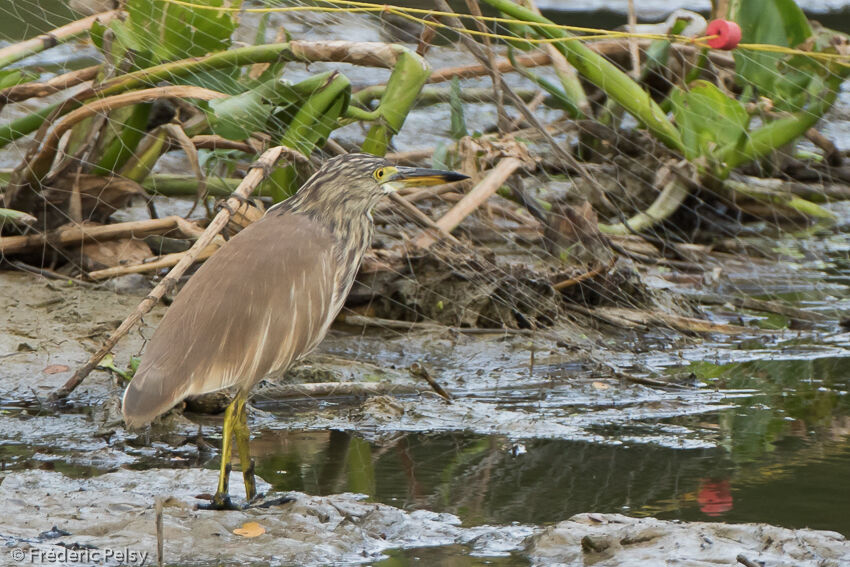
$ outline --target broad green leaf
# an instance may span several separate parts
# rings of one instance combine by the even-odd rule
[[[127,0],[126,5],[127,18],[123,21],[113,20],[108,27],[115,33],[109,55],[115,60],[122,59],[127,52],[132,52],[134,68],[142,68],[169,61],[202,56],[227,49],[230,45],[230,38],[237,26],[237,22],[233,12],[204,9],[168,2],[164,0]],[[181,80],[181,84],[196,84],[200,86],[215,87],[226,92],[240,92],[245,89],[234,90],[235,79],[223,78],[220,72],[218,77],[194,76]],[[103,51],[107,45],[104,39],[105,27],[96,23],[90,33],[93,43]],[[238,8],[242,0],[195,0],[200,4],[217,7]]]
[[[729,97],[713,84],[706,81],[696,81],[689,90],[675,89],[670,97],[676,122],[686,149],[686,157],[692,159],[703,156],[711,157],[716,148],[739,144],[746,139],[749,116],[740,102]]]
[[[730,6],[730,16],[740,25],[742,32],[742,43],[767,44],[789,47],[798,47],[812,37],[812,30],[805,15],[793,0],[734,0]],[[742,84],[755,86],[759,95],[770,98],[778,109],[795,111],[799,109],[799,97],[808,84],[811,74],[793,69],[781,69],[780,64],[788,57],[780,53],[736,48],[734,52],[737,73]]]
[[[217,134],[229,139],[240,140],[247,138],[253,131],[266,131],[266,125],[272,115],[280,112],[279,107],[285,107],[299,100],[299,95],[295,87],[277,78],[273,78],[244,93],[227,98],[210,101],[208,120],[213,131]],[[307,81],[316,82],[312,78]],[[285,119],[284,124],[290,121]]]

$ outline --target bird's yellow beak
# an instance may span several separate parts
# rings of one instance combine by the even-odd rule
[[[468,179],[466,175],[454,172],[433,169],[419,168],[400,166],[391,166],[384,169],[390,175],[386,175],[384,185],[388,185],[393,189],[402,187],[421,186],[433,186]]]

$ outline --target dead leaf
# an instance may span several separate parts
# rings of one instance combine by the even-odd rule
[[[245,522],[241,528],[233,529],[233,534],[248,538],[252,538],[260,536],[266,532],[265,528],[256,522]]]
[[[128,264],[137,264],[154,255],[145,241],[132,238],[123,238],[100,242],[88,242],[79,247],[70,248],[74,257],[78,258],[82,267],[88,271]]]
[[[596,381],[595,380],[592,384],[593,388],[597,390],[605,390],[610,389],[610,385],[607,384],[602,382]]]
[[[50,365],[43,369],[43,373],[48,374],[55,374],[63,372],[70,370],[70,367],[66,365],[54,364],[55,365]]]

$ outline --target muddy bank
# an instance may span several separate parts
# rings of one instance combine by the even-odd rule
[[[536,565],[593,565],[597,567],[612,567],[626,565],[633,567],[654,567],[660,565],[686,565],[690,567],[709,567],[740,564],[739,556],[757,565],[768,567],[836,567],[850,565],[850,543],[841,535],[834,532],[809,530],[790,530],[762,524],[683,523],[662,521],[651,518],[636,519],[620,515],[581,514],[546,529],[530,546],[529,555]]]
[[[35,471],[8,474],[0,486],[0,498],[13,522],[0,522],[0,538],[9,552],[38,557],[73,551],[104,554],[125,550],[134,552],[135,564],[152,564],[157,556],[154,498],[163,498],[164,560],[184,565],[256,563],[280,565],[365,564],[383,559],[387,550],[462,545],[480,558],[505,556],[524,557],[533,565],[657,565],[675,563],[696,567],[735,563],[738,554],[767,567],[821,567],[850,565],[850,543],[835,532],[785,529],[759,524],[738,525],[670,522],[601,514],[583,514],[547,528],[523,525],[464,527],[456,515],[422,510],[407,512],[391,506],[365,501],[365,496],[348,493],[319,498],[296,492],[267,495],[266,503],[285,495],[291,502],[237,511],[215,512],[194,509],[203,501],[195,497],[205,488],[216,483],[214,470],[158,470],[141,472],[124,470],[90,479],[71,479],[57,472]],[[231,481],[234,496],[245,495],[235,472]]]
[[[300,493],[274,494],[270,498],[287,497],[293,500],[266,508],[255,507],[241,511],[214,512],[194,509],[202,501],[194,497],[216,482],[217,472],[209,470],[151,470],[143,472],[121,471],[89,479],[71,479],[59,473],[40,471],[9,474],[0,485],[0,500],[5,503],[7,517],[15,517],[14,524],[0,521],[0,536],[6,548],[32,554],[62,553],[62,549],[133,550],[139,558],[147,557],[147,565],[156,561],[155,497],[165,497],[163,520],[165,561],[185,565],[226,564],[315,565],[334,563],[357,564],[379,560],[386,549],[468,544],[480,555],[499,555],[521,548],[525,539],[539,529],[522,525],[462,527],[458,517],[421,510],[409,513],[390,506],[366,502],[363,497],[352,493],[317,498]],[[248,522],[257,522],[265,533],[249,538],[233,532]],[[245,497],[240,475],[232,475],[232,495]],[[258,488],[265,491],[269,486],[261,482]]]

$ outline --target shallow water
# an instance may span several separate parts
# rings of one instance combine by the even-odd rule
[[[351,433],[340,431],[264,431],[254,442],[260,475],[278,490],[298,490],[321,495],[350,490],[365,493],[375,500],[406,509],[426,509],[457,514],[467,525],[494,523],[551,523],[586,510],[704,521],[767,522],[787,527],[806,527],[835,530],[850,536],[850,477],[845,474],[850,466],[850,357],[809,360],[757,361],[717,367],[702,363],[693,366],[698,374],[711,375],[710,383],[730,393],[732,408],[693,416],[642,420],[623,427],[600,427],[599,434],[621,440],[620,445],[558,439],[516,439],[460,433],[402,434],[386,441],[368,442]],[[716,442],[712,448],[682,449],[643,442],[638,438],[665,426],[672,437],[679,430],[702,430],[704,439]]]

